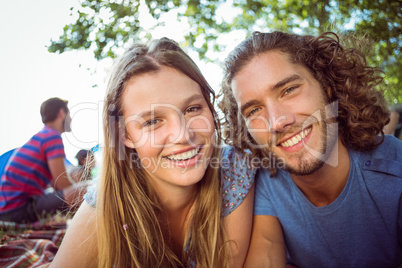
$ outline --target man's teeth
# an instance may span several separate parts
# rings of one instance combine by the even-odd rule
[[[197,148],[186,152],[185,153],[173,155],[167,156],[165,157],[168,158],[169,160],[180,161],[187,160],[193,157],[198,154],[199,150],[200,152],[200,147]]]
[[[281,143],[280,145],[284,147],[288,147],[293,146],[298,143],[305,137],[308,135],[312,128],[310,126],[309,128],[304,130],[300,133],[291,138],[286,141]]]

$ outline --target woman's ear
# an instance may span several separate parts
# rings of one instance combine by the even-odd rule
[[[117,125],[121,142],[126,146],[126,147],[134,149],[134,143],[128,133],[126,129],[126,125],[123,124],[123,122],[119,122],[118,127]]]
[[[125,133],[122,138],[123,140],[124,145],[130,148],[135,149],[135,148],[134,144],[129,136]]]

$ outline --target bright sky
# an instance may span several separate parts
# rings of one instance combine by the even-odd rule
[[[60,55],[49,53],[45,46],[49,44],[51,38],[57,38],[62,32],[63,25],[71,20],[69,9],[77,1],[65,0],[61,1],[47,0],[34,1],[23,0],[21,1],[2,1],[0,5],[0,35],[2,39],[0,43],[0,120],[2,127],[0,134],[0,153],[22,145],[33,135],[41,129],[43,125],[40,118],[39,107],[44,100],[53,97],[58,97],[69,100],[69,107],[72,112],[79,110],[76,114],[72,114],[74,121],[72,125],[73,133],[63,134],[63,138],[68,158],[75,163],[74,157],[77,151],[82,148],[89,148],[96,144],[98,139],[97,105],[103,98],[104,90],[102,86],[92,88],[92,85],[103,82],[103,74],[92,75],[86,68],[96,64],[89,53],[83,53],[71,52]],[[82,68],[78,67],[81,62]]]
[[[77,0],[20,0],[18,1],[2,1],[0,5],[0,35],[2,39],[0,47],[0,121],[2,126],[0,134],[0,154],[24,144],[29,138],[40,130],[43,125],[40,118],[39,107],[44,100],[53,97],[58,97],[68,100],[72,118],[72,132],[62,134],[67,157],[72,163],[76,163],[74,156],[79,149],[88,149],[102,141],[101,124],[100,117],[103,98],[105,90],[105,78],[112,61],[96,62],[90,52],[81,52],[73,51],[59,55],[48,52],[46,47],[50,42],[50,38],[57,39],[62,33],[63,26],[74,20],[70,15],[70,7],[78,4]],[[194,54],[190,54],[200,67],[210,84],[217,90],[221,76],[221,71],[218,65],[200,63]],[[154,38],[166,36],[180,42],[184,34],[180,30],[180,24],[173,19],[166,28],[158,29],[152,33]],[[86,68],[96,69],[96,74]]]

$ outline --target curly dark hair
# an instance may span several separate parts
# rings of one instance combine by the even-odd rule
[[[383,81],[381,69],[368,66],[364,54],[353,48],[346,48],[341,45],[338,36],[330,31],[317,37],[306,35],[290,34],[276,31],[271,33],[254,32],[251,37],[242,42],[230,53],[225,62],[223,79],[219,105],[226,117],[221,121],[224,132],[224,138],[227,143],[243,150],[250,149],[254,155],[260,157],[264,156],[263,150],[254,149],[256,143],[248,132],[244,120],[239,111],[232,92],[231,83],[234,77],[240,71],[255,57],[263,53],[273,50],[277,50],[287,54],[292,63],[303,66],[309,70],[313,76],[320,84],[329,103],[338,101],[338,115],[339,133],[342,143],[346,146],[359,151],[370,150],[382,143],[384,139],[383,127],[389,122],[389,112],[382,92],[376,88]]]

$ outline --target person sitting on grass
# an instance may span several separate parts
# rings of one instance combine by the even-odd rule
[[[77,199],[83,194],[84,187],[79,187],[71,183],[66,172],[64,147],[61,136],[62,133],[71,131],[70,125],[71,119],[67,105],[68,101],[57,98],[51,98],[42,103],[40,110],[42,121],[45,125],[42,130],[37,133],[25,144],[14,152],[6,166],[0,182],[0,219],[4,221],[23,222],[35,222],[44,214],[54,214],[57,210],[62,211],[67,210],[76,204]],[[50,185],[56,190],[50,193],[44,192]]]
[[[95,163],[95,158],[93,152],[90,150],[82,149],[77,152],[76,157],[76,158],[78,162],[78,166],[76,166],[72,165],[67,168],[67,173],[68,171],[72,183],[77,183],[88,180],[92,179],[92,170],[95,166],[96,162]]]

